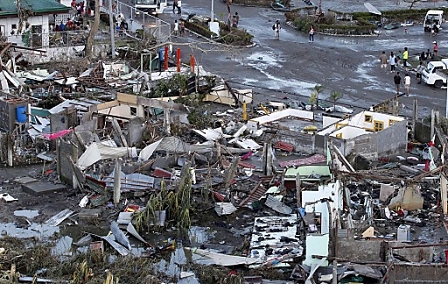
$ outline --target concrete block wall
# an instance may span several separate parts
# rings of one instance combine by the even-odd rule
[[[406,150],[407,146],[408,137],[407,120],[402,120],[404,121],[394,123],[392,127],[389,127],[378,133],[378,153],[379,157],[398,153]]]
[[[354,261],[362,261],[383,262],[385,253],[385,246],[383,240],[354,240],[346,238],[339,238],[337,244],[337,257]]]
[[[73,147],[74,147],[71,142],[67,142],[61,139],[60,138],[59,146],[57,150],[57,159],[58,167],[57,165],[59,176],[62,182],[67,183],[65,184],[73,185],[73,176],[72,165],[70,160],[69,157],[72,157],[73,153]]]
[[[294,152],[305,154],[311,154],[315,153],[313,147],[312,148],[313,142],[313,136],[311,135],[301,133],[297,131],[282,130],[278,130],[274,133],[270,133],[266,132],[265,135],[266,141],[272,141],[272,145],[279,141],[290,143],[294,146]]]
[[[394,264],[393,267],[389,270],[388,277],[389,283],[447,283],[448,275],[448,266],[445,264]]]

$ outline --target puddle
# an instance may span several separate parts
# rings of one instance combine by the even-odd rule
[[[70,252],[73,241],[72,237],[66,236],[61,237],[56,243],[55,248],[54,246],[51,250],[51,254],[54,256],[70,256],[71,254],[71,252]]]
[[[198,244],[203,244],[209,241],[209,239],[213,238],[216,232],[214,231],[210,231],[210,229],[203,227],[192,226],[189,231],[189,238],[192,245],[192,246],[196,246]]]
[[[18,238],[30,238],[34,237],[42,239],[42,238],[46,238],[50,237],[56,233],[59,233],[59,227],[47,226],[49,225],[32,223],[28,228],[19,228],[13,223],[0,223],[0,232],[6,232],[7,236]]]
[[[31,219],[38,216],[39,215],[39,211],[37,210],[17,210],[15,211],[14,212],[14,216],[23,217],[27,217],[25,218]]]

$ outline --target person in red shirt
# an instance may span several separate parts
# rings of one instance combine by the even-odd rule
[[[72,8],[75,9],[76,9],[76,0],[72,0],[71,5]]]
[[[438,46],[436,41],[433,41],[434,46],[433,47],[433,52],[434,56],[437,56],[438,52]]]

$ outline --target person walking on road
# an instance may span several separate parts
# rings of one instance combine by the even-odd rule
[[[405,46],[404,51],[402,56],[403,62],[403,66],[405,69],[406,71],[407,69],[408,53],[408,48],[406,47]]]
[[[275,39],[279,40],[279,32],[281,28],[279,20],[276,20],[275,24],[273,26],[274,33],[275,37]]]
[[[181,14],[181,7],[180,9],[178,0],[174,0],[173,3],[173,14],[175,14],[175,11],[177,7],[177,14]]]
[[[395,76],[394,77],[394,81],[396,89],[396,94],[399,95],[400,89],[401,79],[402,79],[399,72],[396,72]]]
[[[314,31],[315,33],[313,26],[310,27],[309,36],[309,42],[314,42]]]
[[[388,59],[385,51],[383,51],[379,58],[380,59],[381,69],[384,69],[384,72],[387,72],[387,67]]]
[[[410,77],[409,73],[406,73],[405,77],[404,78],[404,84],[406,92],[406,96],[409,96],[410,90],[411,81],[411,77]]]
[[[438,46],[437,41],[433,41],[434,46],[433,47],[433,52],[434,56],[437,56],[438,52]]]
[[[178,36],[179,26],[178,22],[176,19],[174,22],[174,36],[178,37],[176,36]]]
[[[396,65],[398,61],[396,56],[395,56],[393,52],[391,52],[390,55],[389,59],[390,69],[390,70],[392,74],[395,70],[395,65]]]
[[[418,65],[416,74],[417,84],[421,84],[422,80],[422,73],[425,68],[424,64],[423,66],[423,61],[420,61],[419,66]]]
[[[181,20],[180,27],[180,36],[184,36],[185,34],[185,21],[183,20]]]

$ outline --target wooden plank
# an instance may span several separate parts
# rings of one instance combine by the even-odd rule
[[[91,111],[99,111],[105,109],[111,108],[112,107],[120,105],[118,104],[120,103],[116,100],[108,102],[107,102],[96,105],[92,105],[91,107]]]
[[[123,93],[117,92],[117,100],[121,103],[126,103],[134,105],[137,105],[138,99],[137,101],[138,97],[137,96]]]
[[[115,117],[112,120],[112,125],[114,129],[117,133],[121,139],[122,145],[124,147],[128,147],[127,141],[122,131],[120,126],[117,121]]]

